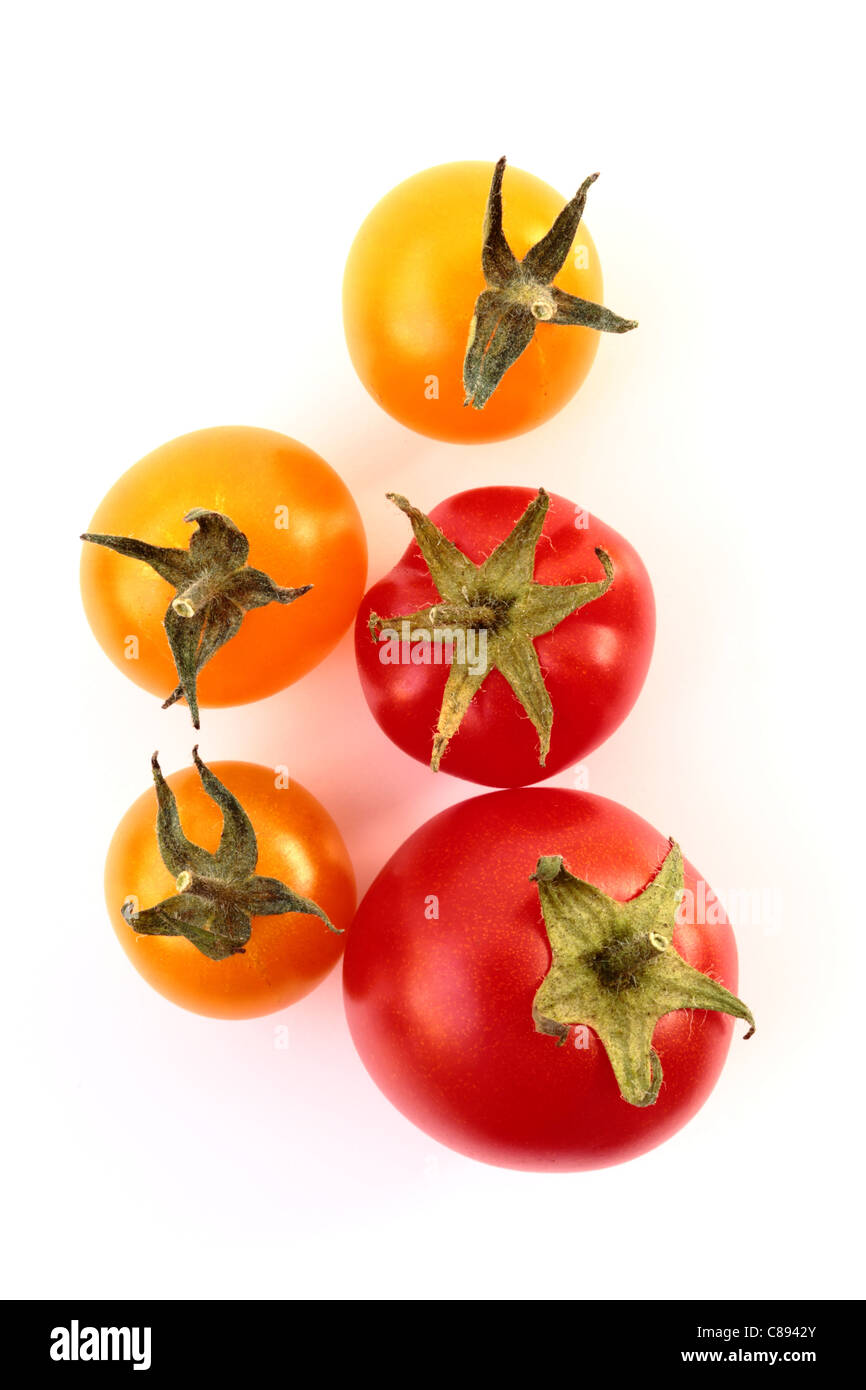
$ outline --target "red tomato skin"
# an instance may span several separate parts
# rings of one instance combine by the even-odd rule
[[[609,553],[616,568],[612,588],[534,641],[554,710],[551,745],[544,767],[539,764],[538,735],[500,671],[492,670],[473,700],[442,760],[441,770],[490,787],[521,787],[546,779],[590,754],[620,725],[637,699],[649,666],[655,634],[655,606],[649,576],[635,549],[618,532],[554,493],[536,553],[535,580],[543,584],[564,584],[604,578],[595,550],[599,545]],[[355,623],[356,654],[362,687],[375,720],[396,745],[428,765],[448,668],[444,665],[384,664],[367,628],[370,613],[388,617],[411,613],[436,601],[438,594],[414,538],[399,562],[365,595]],[[428,513],[434,522],[477,565],[507,536],[537,491],[531,488],[499,486],[473,489],[453,496]]]
[[[551,954],[532,873],[541,854],[562,854],[570,871],[623,902],[638,894],[655,875],[668,850],[668,839],[616,801],[555,787],[492,792],[469,799],[436,815],[409,837],[382,870],[363,899],[347,941],[343,975],[346,1012],[354,1043],[373,1080],[404,1116],[441,1143],[475,1160],[512,1169],[564,1172],[601,1168],[632,1159],[670,1138],[698,1111],[717,1081],[729,1047],[734,1021],[716,1012],[680,1011],[663,1016],[655,1029],[654,1045],[663,1066],[663,1083],[655,1105],[639,1109],[621,1099],[607,1055],[591,1030],[587,1049],[575,1047],[573,1030],[564,1046],[535,1031],[531,1012],[534,995],[551,965]],[[707,888],[709,925],[677,925],[673,943],[689,963],[736,991],[737,957],[733,933],[717,900]],[[684,887],[696,895],[700,874],[685,861]],[[432,894],[438,902],[438,918],[427,918]]]

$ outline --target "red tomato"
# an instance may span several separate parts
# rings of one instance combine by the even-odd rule
[[[534,872],[541,856],[561,855],[570,873],[621,903],[635,901],[660,874],[671,844],[640,817],[615,802],[582,792],[538,788],[481,795],[453,806],[429,820],[403,844],[382,870],[362,901],[348,938],[344,966],[344,992],[349,1026],[362,1061],[381,1090],[407,1118],[445,1145],[480,1161],[517,1169],[569,1171],[602,1167],[633,1158],[669,1138],[693,1116],[709,1095],[721,1071],[732,1032],[732,1019],[719,1012],[688,1009],[665,1013],[649,1034],[664,1076],[655,1103],[624,1101],[608,1055],[593,1029],[570,1029],[563,1046],[536,1029],[532,1004],[552,965],[552,951]],[[737,959],[734,938],[720,905],[687,861],[679,870],[686,897],[677,916],[707,919],[676,926],[666,960],[712,992],[736,987]],[[653,964],[611,995],[610,1008],[640,1006]],[[670,933],[674,916],[658,927]],[[737,1000],[738,1016],[752,1018]]]
[[[446,708],[457,656],[450,666],[434,660],[435,644],[398,644],[390,633],[402,633],[401,617],[412,614],[410,634],[431,610],[447,619],[457,611],[434,580],[416,540],[412,542],[397,565],[366,593],[356,620],[356,652],[362,685],[373,715],[386,734],[409,755],[461,777],[491,786],[522,786],[550,776],[589,754],[617,728],[634,704],[646,676],[654,640],[655,612],[650,580],[636,551],[617,532],[564,498],[552,495],[545,515],[545,497],[529,488],[499,486],[474,489],[453,496],[433,510],[428,519],[442,535],[429,531],[434,566],[456,546],[470,564],[454,559],[457,598],[469,585],[475,597],[462,617],[468,639],[488,630],[487,671],[473,692],[471,679],[462,685],[462,701],[470,700],[449,737],[435,732],[457,716]],[[604,555],[609,556],[612,578],[608,588],[540,634],[533,634],[544,622],[521,626],[524,600],[513,597],[526,581],[537,586],[607,585]],[[523,537],[509,572],[496,574],[493,621],[485,606],[490,584],[475,569],[511,534]],[[527,509],[536,509],[535,532],[514,527],[526,521]],[[509,681],[519,676],[528,682],[521,701]],[[378,615],[377,638],[371,637],[371,615]],[[515,634],[523,644],[523,656],[517,661]],[[501,632],[494,631],[500,610],[505,613]]]

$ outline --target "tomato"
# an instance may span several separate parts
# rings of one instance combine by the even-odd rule
[[[735,996],[737,961],[734,937],[718,901],[674,845],[633,812],[598,795],[558,789],[538,788],[482,794],[443,811],[411,835],[386,864],[363,899],[350,932],[344,963],[344,998],[352,1038],[372,1079],[405,1116],[441,1143],[485,1163],[527,1170],[570,1171],[613,1165],[641,1154],[673,1135],[704,1104],[720,1073],[732,1033],[731,1014],[753,1024],[750,1012]]]
[[[363,689],[376,720],[391,740],[412,756],[467,779],[493,786],[523,786],[560,771],[592,751],[621,723],[636,699],[647,673],[654,637],[654,603],[649,578],[635,550],[615,531],[562,497],[524,487],[481,487],[452,496],[425,516],[403,498],[391,497],[408,516],[416,537],[396,566],[367,592],[356,623],[356,652]],[[449,631],[459,636],[449,647],[441,635]]]
[[[270,768],[242,762],[216,762],[209,768],[186,768],[163,780],[162,795],[175,797],[184,839],[169,859],[157,835],[158,793],[152,788],[136,800],[118,825],[108,852],[105,875],[106,900],[112,924],[124,951],[145,980],[167,999],[198,1014],[225,1019],[252,1018],[284,1008],[306,995],[328,974],[340,956],[356,901],[354,874],[345,845],[330,815],[309,791],[294,781],[285,786]],[[226,938],[215,938],[177,913],[173,921],[158,908],[201,905],[202,854],[225,853],[225,840],[218,851],[223,823],[239,819],[233,800],[252,827],[254,846],[240,874],[228,875],[248,890],[241,914],[233,906],[233,925],[242,918],[240,932],[233,931],[220,959],[211,957]],[[303,911],[282,910],[296,897],[304,898]],[[249,906],[265,908],[270,915],[251,914]],[[211,941],[211,955],[193,943]],[[190,934],[160,934],[175,930],[175,922]],[[212,901],[228,892],[224,881]],[[155,761],[154,772],[158,787],[162,776]],[[229,809],[214,799],[214,791]]]
[[[88,534],[145,546],[181,549],[183,561],[203,540],[206,523],[213,532],[215,513],[228,523],[226,572],[244,563],[243,536],[248,541],[248,568],[242,568],[242,581],[257,573],[259,585],[271,586],[265,594],[238,589],[238,574],[229,575],[233,598],[222,602],[227,640],[197,672],[198,702],[207,707],[250,702],[275,693],[303,676],[330,651],[351,622],[362,594],[366,571],[366,543],[358,509],[341,479],[323,459],[299,442],[269,430],[245,427],[222,427],[189,433],[155,450],[129,469],[106,495],[92,519]],[[81,564],[81,587],[86,614],[97,639],[114,663],[140,686],[173,702],[179,693],[179,674],[167,636],[166,623],[185,628],[173,610],[173,584],[143,561],[107,548],[104,542],[84,545]],[[195,630],[188,655],[195,681]],[[198,523],[189,516],[199,510],[206,514]]]
[[[584,224],[565,227],[563,242],[553,260],[556,286],[539,283],[538,293],[528,293],[527,255],[549,232],[567,201],[547,184],[521,169],[508,168],[500,192],[506,248],[501,240],[486,253],[487,279],[482,268],[482,252],[491,219],[485,209],[504,165],[470,161],[444,164],[418,173],[390,191],[369,214],[351,247],[345,271],[343,293],[344,326],[349,352],[359,377],[371,396],[396,420],[431,438],[467,443],[498,440],[518,435],[548,420],[568,402],[586,377],[599,346],[597,328],[575,325],[586,322],[568,295],[589,303],[596,325],[618,333],[636,325],[601,309],[602,277],[598,253]],[[476,397],[471,364],[464,380],[470,325],[476,323],[476,352],[490,340],[494,325],[513,322],[517,341],[507,356],[519,353],[489,398]],[[501,259],[508,258],[516,288],[504,287],[510,300],[474,317],[482,294],[492,295],[505,285]],[[568,207],[579,217],[590,179]],[[463,408],[467,398],[479,408]]]

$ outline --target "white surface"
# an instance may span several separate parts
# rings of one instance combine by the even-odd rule
[[[862,836],[855,839],[863,692],[846,647],[862,647],[862,213],[854,6],[617,5],[513,7],[484,34],[481,6],[247,4],[19,4],[6,8],[2,32],[5,548],[9,631],[3,795],[20,799],[5,832],[3,1246],[6,1295],[548,1298],[863,1295],[858,1233],[862,1091],[854,993],[863,951]],[[404,524],[382,499],[393,484],[425,507],[467,484],[544,481],[609,521],[639,548],[655,581],[659,639],[647,687],[629,721],[589,762],[590,788],[625,802],[677,837],[719,892],[757,891],[778,908],[775,923],[740,927],[741,987],[759,1022],[753,1042],[734,1042],[721,1084],[696,1120],[673,1141],[635,1163],[594,1174],[546,1178],[486,1169],[437,1147],[381,1099],[354,1056],[341,1015],[338,975],[288,1015],[240,1025],[207,1022],[173,1008],[144,987],[116,945],[101,900],[102,857],[117,819],[146,784],[152,748],[173,768],[189,756],[189,729],[116,672],[89,636],[77,595],[78,533],[117,474],[150,448],[183,431],[221,422],[280,428],[323,452],[353,487],[371,534],[371,579],[403,550]],[[587,219],[602,256],[608,304],[642,323],[629,338],[604,342],[592,375],[571,408],[534,435],[472,450],[422,440],[383,416],[357,383],[343,345],[339,305],[343,259],[358,223],[389,186],[429,163],[502,154],[569,194],[590,169],[601,169]],[[206,755],[288,764],[342,823],[363,885],[410,828],[472,787],[427,773],[391,747],[365,713],[348,640],[314,675],[262,707],[207,713]],[[324,733],[327,708],[361,728],[353,747]],[[561,1260],[538,1260],[554,1214]],[[25,558],[12,578],[8,528]],[[288,1025],[288,1049],[275,1049],[275,1024]]]

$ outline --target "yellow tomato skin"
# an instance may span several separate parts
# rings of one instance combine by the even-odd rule
[[[345,935],[333,933],[318,916],[297,913],[252,918],[252,934],[243,954],[212,962],[184,938],[137,935],[121,914],[122,904],[132,896],[143,910],[176,893],[175,879],[162,863],[156,836],[157,800],[153,787],[136,800],[120,822],[109,847],[105,871],[105,893],[110,919],[121,946],[141,976],[164,997],[194,1013],[221,1019],[242,1019],[262,1016],[287,1007],[311,991],[328,974],[343,952]],[[272,769],[243,762],[214,762],[210,769],[237,797],[253,824],[260,853],[255,873],[280,879],[296,892],[316,902],[343,933],[353,918],[356,902],[356,883],[346,847],[331,816],[312,794],[295,781],[278,789]],[[165,778],[176,795],[183,830],[190,840],[214,852],[223,826],[220,810],[203,791],[196,770],[190,767]]]
[[[88,532],[129,536],[157,545],[188,547],[193,528],[182,517],[198,506],[223,512],[247,535],[250,545],[248,564],[267,573],[279,587],[315,586],[288,606],[273,603],[245,614],[240,631],[205,665],[198,678],[199,703],[204,707],[242,704],[274,694],[305,674],[323,659],[350,625],[364,591],[367,559],[366,541],[358,509],[345,484],[325,460],[301,443],[276,432],[252,427],[217,427],[186,434],[153,451],[124,473],[102,500],[88,527]],[[83,547],[80,574],[83,603],[90,626],[107,655],[131,679],[156,696],[168,697],[178,680],[162,622],[174,590],[146,564],[88,542]]]
[[[592,329],[539,323],[527,349],[507,373],[482,411],[463,406],[462,368],[475,301],[485,284],[481,268],[482,228],[493,163],[466,161],[435,166],[399,184],[378,203],[361,226],[349,253],[343,285],[344,325],[349,352],[359,377],[371,396],[392,416],[418,433],[450,442],[490,442],[518,435],[548,420],[566,404],[585,379],[597,350],[599,334]],[[508,165],[503,182],[503,228],[510,247],[519,260],[547,232],[568,199],[535,176]],[[597,302],[604,298],[599,256],[583,221],[556,284],[568,293]]]

